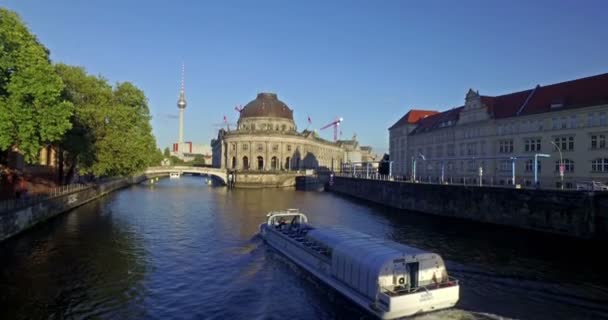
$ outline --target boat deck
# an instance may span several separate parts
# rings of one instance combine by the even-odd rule
[[[320,247],[316,245],[312,242],[307,240],[305,237],[308,232],[315,228],[308,226],[298,227],[294,227],[287,225],[281,226],[275,226],[268,228],[288,239],[297,243],[308,251],[318,256],[323,259],[327,262],[330,262],[331,256],[330,252],[325,248]]]

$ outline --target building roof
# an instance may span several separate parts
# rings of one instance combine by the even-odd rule
[[[417,127],[410,134],[414,134],[427,131],[456,123],[458,121],[460,112],[465,106],[460,106],[443,112],[434,114],[422,119],[418,122]]]
[[[486,106],[491,117],[498,119],[544,113],[569,109],[587,107],[597,105],[608,104],[608,73],[544,86],[539,85],[531,89],[498,96],[480,96],[482,104]],[[465,107],[461,106],[439,113],[430,115],[419,120],[417,128],[410,133],[414,134],[454,124],[459,118],[459,113]],[[411,113],[420,110],[411,110],[395,124],[392,128],[406,121],[407,116]]]
[[[438,111],[430,110],[421,110],[413,109],[408,112],[401,118],[392,126],[388,130],[407,124],[414,124],[418,122],[419,120],[431,115],[439,113]]]
[[[257,117],[270,117],[285,118],[293,121],[293,111],[283,102],[278,99],[276,93],[267,93],[263,92],[258,94],[256,98],[247,104],[240,112],[240,118]]]
[[[550,85],[538,87],[527,104],[519,115],[528,115],[573,108],[587,107],[595,105],[608,104],[608,73],[598,75]]]

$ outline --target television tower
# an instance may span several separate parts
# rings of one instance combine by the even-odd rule
[[[186,107],[186,104],[184,88],[184,65],[182,62],[181,79],[181,84],[179,98],[177,105],[179,109],[179,131],[178,142],[179,144],[183,143],[183,129],[184,111]]]

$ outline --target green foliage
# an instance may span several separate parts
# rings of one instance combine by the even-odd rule
[[[106,176],[127,175],[144,169],[149,166],[159,164],[158,152],[150,123],[150,116],[147,104],[147,100],[143,92],[131,83],[127,82],[117,84],[113,91],[112,103],[105,111],[103,124],[99,131],[98,138],[95,145],[96,155],[96,160],[91,169],[96,176]]]
[[[170,155],[170,150],[167,146],[164,150],[163,154],[165,158],[170,158],[171,154]]]
[[[36,162],[40,148],[50,143],[57,145],[67,156],[65,161],[70,167],[67,173],[68,179],[77,167],[81,173],[91,173],[97,176],[118,176],[131,174],[152,165],[159,165],[163,157],[152,134],[147,99],[142,91],[130,82],[119,83],[113,88],[104,78],[88,75],[83,68],[59,64],[54,66],[50,63],[48,50],[33,36],[14,12],[0,8],[0,154],[9,149],[16,148],[23,153],[28,162]]]
[[[185,162],[177,157],[175,156],[170,156],[171,164],[172,165],[174,166],[179,165],[183,165],[187,162]]]
[[[193,166],[204,166],[205,164],[205,160],[203,156],[201,155],[196,155],[193,160],[192,163]]]
[[[69,178],[77,165],[82,173],[91,173],[91,169],[96,160],[95,146],[105,122],[105,115],[112,102],[113,96],[112,88],[105,79],[87,74],[84,68],[71,66],[58,63],[55,67],[56,72],[63,80],[65,87],[61,94],[63,98],[73,103],[75,107],[74,113],[71,118],[72,128],[64,136],[59,146],[68,153],[67,160],[70,169],[67,174]]]
[[[156,148],[156,142],[152,132],[146,97],[142,91],[132,84],[128,82],[118,84],[113,89],[104,78],[88,75],[83,68],[58,64],[55,69],[66,85],[62,95],[76,106],[72,120],[74,127],[67,133],[62,141],[62,146],[70,155],[69,159],[73,164],[77,163],[81,173],[91,173],[97,176],[114,176],[127,175],[141,170],[149,166],[158,165],[162,159],[162,152]]]
[[[44,145],[60,140],[65,132],[71,128],[70,118],[73,111],[73,104],[60,98],[64,86],[61,79],[54,71],[49,59],[49,52],[27,28],[16,13],[0,8],[0,151],[5,151],[14,147],[22,152],[27,162],[33,163],[38,160],[39,151]]]

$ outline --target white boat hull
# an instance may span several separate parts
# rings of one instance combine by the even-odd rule
[[[453,307],[459,299],[459,286],[457,285],[393,297],[387,299],[382,297],[376,302],[354,290],[346,284],[331,275],[331,266],[318,255],[314,254],[298,242],[262,224],[260,228],[261,234],[265,242],[322,281],[370,313],[382,319],[394,319]]]

